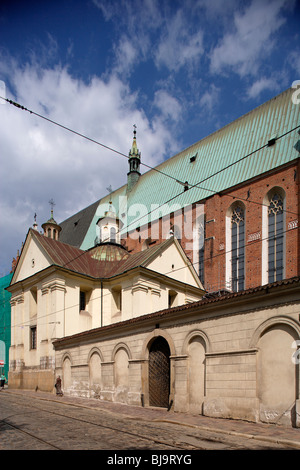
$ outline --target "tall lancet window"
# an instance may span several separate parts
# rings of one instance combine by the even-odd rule
[[[279,193],[275,193],[270,201],[268,209],[268,282],[274,282],[283,279],[284,263],[284,235],[283,231],[284,227],[284,222],[283,199]]]
[[[245,267],[245,216],[243,207],[237,206],[233,208],[231,220],[231,269],[232,291],[238,291],[243,290],[245,285],[245,277],[244,273]]]

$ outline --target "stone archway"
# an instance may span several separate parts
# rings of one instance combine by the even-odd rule
[[[64,391],[68,390],[71,388],[72,384],[72,376],[71,367],[72,365],[71,360],[69,356],[65,356],[63,361],[62,368],[62,384]]]
[[[293,421],[294,410],[296,398],[296,367],[292,360],[292,345],[295,338],[291,329],[285,325],[275,325],[263,333],[258,343],[259,350],[258,359],[258,396],[260,400],[260,419],[268,423],[285,424],[291,424]]]
[[[90,352],[88,357],[89,373],[89,385],[90,395],[93,397],[98,397],[100,393],[102,386],[102,364],[103,360],[101,352],[98,348],[93,348]]]
[[[256,331],[252,339],[252,343],[258,348],[257,375],[257,390],[259,402],[259,410],[260,420],[264,422],[288,425],[296,425],[297,417],[297,401],[299,404],[299,365],[293,361],[293,345],[296,340],[299,340],[299,325],[294,320],[287,317],[272,318],[263,323]]]
[[[190,412],[202,414],[203,412],[203,405],[206,394],[206,353],[210,351],[211,347],[209,339],[206,334],[206,333],[201,330],[194,330],[189,333],[185,339],[182,350],[183,356],[187,356],[187,378],[186,399],[188,406]]]
[[[170,349],[167,341],[162,336],[158,336],[153,341],[150,347],[149,352],[149,405],[153,406],[169,408],[170,388]]]
[[[188,346],[189,364],[188,370],[189,396],[189,408],[190,412],[198,413],[202,413],[202,408],[205,395],[205,344],[203,338],[199,336],[194,336],[190,341]]]
[[[176,356],[176,352],[174,342],[171,335],[163,329],[159,328],[155,328],[145,339],[141,351],[141,369],[142,379],[141,383],[142,387],[142,395],[141,397],[143,405],[148,406],[150,405],[149,394],[149,357],[151,348],[154,343],[156,339],[160,337],[165,340],[169,348],[169,384],[170,388],[169,393],[169,399],[168,408],[170,408],[174,402],[175,386],[175,368],[174,357]],[[155,346],[154,344],[153,350]]]
[[[124,403],[128,403],[128,396],[130,385],[130,364],[129,362],[132,358],[130,350],[126,344],[127,343],[118,343],[115,347],[112,353],[112,358],[114,366],[114,401]]]

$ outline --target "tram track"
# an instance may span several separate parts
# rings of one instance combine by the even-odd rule
[[[47,449],[66,450],[135,450],[186,451],[190,452],[199,450],[284,449],[284,443],[274,442],[245,433],[226,433],[218,429],[198,428],[197,426],[168,421],[165,417],[159,418],[155,412],[149,414],[130,413],[126,414],[117,406],[114,410],[93,404],[88,406],[83,403],[67,399],[62,401],[54,397],[40,397],[33,394],[27,396],[20,393],[12,391],[8,393],[1,393],[0,406],[0,431],[5,431],[1,434],[0,449],[38,449],[42,446]],[[17,433],[21,436],[19,445]],[[27,435],[29,441],[24,441]]]
[[[58,450],[63,450],[63,449],[48,442],[41,438],[40,438],[33,434],[20,428],[20,427],[7,422],[6,420],[1,420],[0,422],[16,431],[30,437],[39,442],[43,444],[45,444],[53,449]]]
[[[107,430],[124,435],[126,435],[130,438],[138,439],[140,441],[144,441],[148,446],[152,443],[163,446],[164,450],[203,450],[203,447],[191,445],[181,445],[180,443],[172,441],[172,444],[166,440],[159,439],[152,436],[146,435],[140,432],[134,432],[127,429],[128,423],[125,422],[124,417],[118,420],[118,426],[109,425],[95,422],[91,419],[86,419],[76,416],[64,411],[63,412],[51,410],[45,408],[45,403],[41,406],[30,404],[31,405],[26,404],[26,400],[23,400],[22,406],[31,409],[28,413],[24,412],[20,413],[15,413],[3,419],[0,419],[0,423],[11,428],[16,431],[35,439],[45,445],[57,450],[64,450],[64,448],[54,444],[48,440],[42,438],[32,431],[29,431],[16,424],[11,422],[11,418],[24,416],[30,414],[35,414],[35,410],[53,416],[57,416],[81,424],[85,424],[90,426],[94,426],[100,429]],[[153,433],[161,433],[161,426],[156,426],[151,422],[151,429]],[[109,412],[97,410],[97,416],[100,413],[109,415]],[[57,402],[61,406],[66,406],[66,404]],[[9,400],[11,404],[15,404],[13,400]],[[23,398],[17,395],[19,400]],[[76,405],[72,405],[73,408],[77,406]],[[171,439],[169,435],[167,439]],[[81,408],[79,405],[77,408]]]

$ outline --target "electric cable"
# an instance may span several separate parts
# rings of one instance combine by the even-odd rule
[[[98,141],[87,136],[74,130],[55,121],[42,115],[27,108],[12,100],[0,96],[0,100],[1,99],[18,108],[47,121],[57,126],[89,141],[98,145],[119,155],[129,159],[130,157],[123,153]],[[146,163],[140,162],[140,164],[152,170],[162,174],[162,175],[172,179],[183,186],[185,184],[176,178],[161,171],[154,167],[147,165]]]
[[[197,188],[217,194],[219,191],[212,190],[207,188],[201,187],[199,185],[224,171],[225,171],[264,148],[268,147],[270,145],[267,143],[247,154],[234,162],[231,163],[195,184],[189,184],[188,181],[183,182],[172,176],[160,170],[156,167],[152,167],[142,162],[139,163],[151,170],[155,171],[175,181],[181,185],[185,187],[184,192],[191,189]],[[85,139],[102,147],[128,159],[130,158],[127,155],[93,139],[70,128],[40,114],[31,110],[16,102],[0,96],[0,100],[1,99],[16,107],[20,109],[28,112],[55,125],[72,133]],[[278,140],[292,132],[300,128],[300,124],[292,129],[281,135],[275,138]],[[158,208],[167,203],[171,201],[167,201],[160,206]],[[226,195],[229,197],[231,195]]]
[[[66,307],[44,315],[39,316],[39,320],[40,319],[46,318],[50,316],[55,315],[66,310],[79,307],[79,302],[75,302],[77,303],[67,307]],[[180,270],[185,269],[189,267],[194,267],[201,262],[194,262],[190,261],[185,266],[162,273],[159,274],[167,276],[168,274],[180,271]],[[232,249],[227,251],[213,255],[203,259],[203,262],[211,260],[218,257],[225,256],[233,251]],[[251,246],[252,246],[258,243],[261,243],[268,240],[273,237],[270,236],[263,239],[255,240],[251,242]],[[29,320],[24,321],[26,322],[11,326],[11,328],[21,327],[28,326],[32,325],[28,324]],[[295,228],[287,230],[281,232],[281,235],[294,230],[299,230],[299,227],[295,227]],[[90,300],[91,302],[101,299],[101,295]],[[109,292],[106,294],[102,294],[102,298],[103,298],[112,294]],[[241,248],[247,248],[247,244],[245,243]],[[62,268],[65,266],[57,266],[57,268]],[[0,327],[0,331],[1,329],[4,327]],[[279,282],[278,280],[274,282]],[[112,278],[107,279],[111,280]],[[49,323],[45,323],[44,325]],[[156,312],[151,312],[154,313]]]
[[[54,121],[26,108],[18,103],[7,99],[0,96],[0,98],[17,107],[28,112],[48,121],[56,125],[73,133],[99,145],[103,147],[119,154],[127,158],[129,158],[126,155],[96,141]],[[189,190],[197,187],[205,181],[230,168],[234,165],[249,157],[260,150],[261,150],[269,145],[266,144],[254,150],[250,153],[242,157],[238,160],[230,164],[205,178],[196,184],[190,185],[184,190]],[[164,205],[169,203],[182,194],[182,192],[174,196],[146,214],[142,215],[139,219],[136,219],[124,228],[128,229],[132,224],[136,224],[140,219],[144,218]],[[160,172],[165,176],[175,179],[177,183],[184,184],[175,178],[145,164],[149,168]],[[292,132],[300,127],[299,125],[283,134],[277,138],[277,140],[283,137]],[[83,255],[85,252],[84,250],[83,253],[79,255],[70,261],[67,262],[63,267],[68,266],[66,265]],[[235,199],[242,200],[242,198],[231,195],[225,194],[224,196],[231,197]],[[202,189],[213,192],[215,194],[220,193],[220,191],[209,190],[201,187],[200,189]],[[247,199],[245,199],[249,202],[257,204],[263,205],[265,204],[260,203]],[[285,208],[285,211],[295,214],[294,212],[288,211]],[[119,233],[120,231],[116,232]]]

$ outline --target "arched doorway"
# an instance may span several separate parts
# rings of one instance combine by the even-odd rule
[[[149,352],[149,406],[165,407],[169,407],[170,383],[170,349],[168,343],[162,336],[157,336],[151,345]]]

